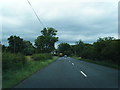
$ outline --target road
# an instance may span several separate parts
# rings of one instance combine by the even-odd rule
[[[49,65],[43,69],[39,71],[33,75],[16,86],[15,88],[118,88],[118,70],[117,70],[110,68],[94,64],[85,62],[83,61],[77,60],[69,57],[65,58],[64,57],[60,57],[54,62]]]

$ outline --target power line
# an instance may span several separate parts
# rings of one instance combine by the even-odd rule
[[[28,3],[32,9],[38,20],[40,24],[44,27],[43,23],[42,22],[37,14],[29,0],[27,0]]]

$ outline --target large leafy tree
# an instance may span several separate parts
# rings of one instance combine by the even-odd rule
[[[108,55],[104,55],[108,53],[106,52],[105,52],[108,48],[109,46],[110,48],[110,43],[111,45],[112,41],[116,40],[112,37],[103,37],[105,38],[100,38],[96,40],[98,41],[93,43],[93,44],[95,52],[96,59],[97,58],[98,58],[102,60],[108,57],[106,56]],[[112,48],[112,47],[111,46],[111,48]]]
[[[18,53],[18,52],[26,55],[30,55],[34,53],[34,48],[31,42],[29,41],[24,40],[18,36],[10,36],[8,39],[9,47],[8,45],[8,50],[13,53]],[[5,49],[2,50],[7,51]]]
[[[7,47],[5,45],[1,45],[0,43],[0,45],[2,48],[2,52],[6,51]]]
[[[34,52],[34,47],[30,41],[25,41],[24,39],[24,46],[23,53],[26,55],[32,55]]]
[[[80,41],[76,42],[75,51],[76,49],[76,55],[78,56],[82,56],[82,53],[85,47],[85,45],[83,41],[82,40],[78,40]]]
[[[9,48],[8,46],[9,50],[10,51],[14,53],[22,52],[24,47],[23,39],[18,36],[11,36],[8,38]]]
[[[68,55],[71,55],[71,46],[67,43],[62,43],[58,45],[58,52],[61,53]]]
[[[58,41],[58,37],[56,37],[57,30],[56,30],[53,28],[45,28],[41,31],[42,35],[40,37],[39,35],[35,41],[35,45],[37,49],[36,48],[37,52],[42,53],[49,53],[53,51],[54,50],[55,50],[54,44],[56,44],[54,43]]]

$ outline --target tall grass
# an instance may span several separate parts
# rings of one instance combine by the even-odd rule
[[[120,66],[119,66],[111,61],[107,62],[109,61],[106,61],[94,60],[89,59],[81,58],[74,56],[73,57],[73,58],[87,62],[88,62],[100,65],[106,66],[111,68],[118,69],[120,70]]]
[[[33,60],[38,61],[42,60],[51,59],[52,57],[52,55],[50,54],[45,53],[47,54],[33,54],[32,57]]]
[[[3,62],[4,65],[8,65],[8,67],[4,66],[3,71],[3,75],[2,80],[3,78],[2,83],[2,88],[11,88],[18,84],[19,83],[23,80],[27,78],[34,73],[43,68],[49,64],[56,60],[57,57],[53,57],[52,59],[44,60],[40,60],[36,61],[31,58],[31,56],[29,56],[29,60],[27,60],[25,59],[27,58],[22,58],[27,61],[25,61],[24,65],[21,66],[23,67],[16,68],[14,68],[19,66],[16,66],[16,61],[18,60],[19,62],[18,55],[20,54],[11,54],[9,53],[8,55],[6,54],[2,56],[4,56],[3,60],[4,64]],[[7,62],[11,64],[14,63],[15,63],[15,66],[13,66],[6,64]],[[8,57],[9,60],[8,60],[7,60],[7,56]],[[10,63],[9,59],[10,60],[12,60]],[[11,55],[13,57],[8,56]],[[19,65],[18,63],[17,65]],[[9,70],[8,68],[9,66]]]
[[[19,53],[15,54],[8,52],[3,52],[2,55],[2,68],[3,70],[1,71],[5,72],[10,69],[12,68],[13,69],[18,69],[23,67],[27,62],[25,56]]]

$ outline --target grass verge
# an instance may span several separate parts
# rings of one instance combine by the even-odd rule
[[[57,58],[58,57],[54,57],[51,59],[42,61],[38,61],[28,60],[28,62],[25,67],[22,68],[18,70],[12,70],[12,69],[4,73],[3,72],[3,77],[2,88],[12,88],[19,83],[33,74],[38,71],[45,67],[56,60]]]
[[[118,64],[114,64],[111,62],[101,61],[97,61],[96,59],[96,61],[88,59],[80,58],[75,56],[71,57],[78,60],[82,60],[83,61],[92,63],[105,66],[116,69],[120,70],[120,66],[116,65]]]

